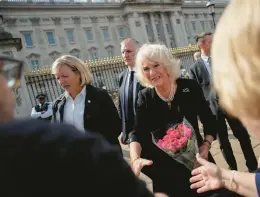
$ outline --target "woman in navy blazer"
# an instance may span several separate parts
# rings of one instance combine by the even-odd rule
[[[139,92],[136,111],[135,126],[129,137],[130,139],[130,152],[132,167],[136,175],[139,175],[141,170],[153,180],[153,188],[155,192],[161,192],[165,193],[171,197],[178,196],[187,196],[191,197],[199,195],[195,191],[190,189],[190,185],[189,180],[191,176],[191,171],[187,169],[184,165],[179,163],[165,153],[152,143],[152,139],[151,132],[159,129],[162,131],[166,131],[166,125],[172,121],[176,121],[184,117],[188,120],[193,127],[196,133],[200,154],[206,159],[214,160],[209,152],[211,142],[214,140],[216,132],[213,115],[204,97],[201,89],[195,80],[180,78],[180,67],[178,63],[164,45],[152,44],[148,44],[141,47],[137,55],[136,61],[137,65],[137,76],[141,84],[147,87]],[[198,115],[204,127],[204,139],[201,137],[198,125]],[[210,194],[204,194],[207,196]]]

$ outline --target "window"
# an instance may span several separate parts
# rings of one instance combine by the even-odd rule
[[[114,56],[114,47],[110,45],[106,47],[105,48],[108,54],[108,58],[109,56],[110,58]]]
[[[176,19],[176,23],[179,24],[180,24],[180,19]]]
[[[75,57],[80,58],[80,50],[76,49],[74,49],[70,51],[70,55],[74,56]]]
[[[171,48],[174,48],[175,46],[175,44],[173,40],[171,40],[170,43]]]
[[[169,24],[166,24],[166,29],[168,33],[170,33],[170,29]]]
[[[108,28],[103,28],[103,36],[104,40],[109,40],[109,37]]]
[[[93,60],[97,60],[98,59],[97,48],[93,47],[88,50],[91,58]]]
[[[39,60],[31,60],[31,64],[33,69],[36,70],[37,70],[41,67],[39,65]]]
[[[74,36],[74,32],[71,28],[71,30],[66,30],[67,36],[69,43],[74,43],[75,41]]]
[[[125,38],[125,32],[123,27],[119,27],[119,37],[121,38]]]
[[[56,44],[54,36],[54,33],[52,32],[46,32],[47,37],[49,45],[53,45]]]
[[[205,31],[205,25],[204,21],[200,21],[202,28],[203,31]]]
[[[54,52],[49,53],[49,55],[53,60],[54,61],[59,57],[61,56],[61,53],[57,51],[52,51]]]
[[[31,32],[28,32],[23,34],[24,36],[25,42],[27,47],[32,47],[33,46],[33,42]]]
[[[92,41],[93,40],[93,36],[92,29],[90,28],[86,30],[86,34],[87,38],[88,41]]]

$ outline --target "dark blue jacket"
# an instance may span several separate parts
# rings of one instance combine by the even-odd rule
[[[60,124],[51,124],[45,121],[33,120],[22,120],[20,121],[14,121],[4,124],[0,124],[0,162],[1,186],[0,195],[9,197],[48,196],[61,196],[68,195],[76,197],[81,196],[103,197],[105,196],[122,197],[151,197],[152,195],[146,188],[145,184],[138,180],[132,172],[129,166],[122,157],[117,147],[112,146],[101,137],[94,134],[84,134],[78,131],[72,126]]]

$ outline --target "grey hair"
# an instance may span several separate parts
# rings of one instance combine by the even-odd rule
[[[170,79],[173,81],[180,77],[181,76],[180,61],[175,59],[170,51],[165,45],[157,44],[144,44],[139,50],[136,57],[136,67],[137,77],[139,81],[143,86],[148,87],[153,87],[152,85],[145,76],[144,73],[143,67],[143,63],[149,61],[147,62],[154,63],[158,63],[164,66],[167,70],[170,76]]]

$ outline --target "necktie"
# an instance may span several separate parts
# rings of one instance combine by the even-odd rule
[[[128,119],[133,119],[134,117],[134,112],[133,99],[133,95],[134,79],[134,71],[131,71],[130,74],[129,84],[128,91]]]
[[[211,68],[211,57],[209,57],[208,60],[209,65]]]

